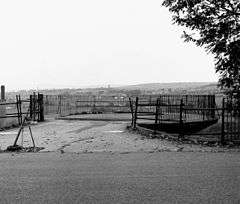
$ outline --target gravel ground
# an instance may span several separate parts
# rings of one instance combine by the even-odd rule
[[[60,120],[55,120],[53,119],[46,122],[37,124],[31,126],[36,145],[39,147],[44,147],[43,152],[50,151],[73,152],[80,153],[103,152],[119,152],[123,153],[134,152],[149,152],[174,151],[191,151],[206,152],[224,151],[226,150],[216,147],[205,147],[198,145],[188,144],[184,144],[158,139],[152,139],[133,133],[127,131],[126,128],[128,122],[120,121],[114,121],[110,122],[104,121],[90,121]],[[2,151],[10,145],[12,145],[16,136],[18,129],[12,129],[10,130],[0,132],[0,143]],[[28,129],[25,128],[24,134],[19,137],[19,145],[28,146],[32,145]]]

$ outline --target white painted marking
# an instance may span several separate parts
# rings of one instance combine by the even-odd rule
[[[0,133],[0,135],[13,135],[18,133],[16,132],[4,132]]]

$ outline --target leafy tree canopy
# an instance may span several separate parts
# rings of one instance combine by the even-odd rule
[[[168,8],[172,14],[172,18],[174,23],[187,28],[188,32],[184,31],[183,36],[186,42],[192,41],[198,46],[202,46],[206,48],[206,50],[214,55],[216,72],[220,74],[219,84],[222,88],[226,88],[230,94],[234,94],[240,96],[240,0],[164,0],[162,5]]]

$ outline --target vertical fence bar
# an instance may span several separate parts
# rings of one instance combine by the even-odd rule
[[[135,108],[134,121],[134,123],[133,128],[136,129],[137,120],[138,110],[138,105],[139,99],[140,98],[136,97]]]
[[[62,116],[62,96],[60,95],[58,95],[58,109],[57,114],[59,114],[59,116]]]
[[[45,114],[49,114],[50,113],[49,108],[49,101],[48,97],[49,99],[48,95],[45,95],[45,99],[43,100],[44,102],[44,106],[43,104],[44,108]]]
[[[225,100],[223,97],[222,104],[222,122],[221,133],[221,137],[220,141],[223,146],[225,143]]]
[[[187,94],[185,97],[185,105],[188,106],[188,104],[189,98]],[[184,109],[184,118],[188,119],[187,118],[187,111],[188,110]]]
[[[3,85],[1,85],[1,100],[4,101],[6,99],[5,94],[5,86]]]
[[[39,108],[39,121],[42,122],[44,121],[44,100],[43,102],[44,98],[43,94],[38,94],[38,98]]]
[[[234,115],[233,114],[233,102],[231,99],[230,107],[228,111],[230,111],[230,115],[229,113],[230,117],[230,140],[232,141],[234,138],[233,137],[235,133],[234,132],[234,125],[235,121],[233,119]]]
[[[36,94],[34,91],[33,96],[33,121],[36,121]]]
[[[226,123],[225,130],[225,137],[224,135],[225,139],[224,137],[225,140],[230,138],[228,137],[231,135],[230,126],[231,124],[229,122],[229,100],[228,98],[225,102],[226,109],[225,112],[225,125]]]
[[[30,117],[32,120],[33,116],[33,95],[30,95]]]
[[[179,125],[179,138],[183,138],[184,134],[183,136],[183,116],[184,106],[183,99],[181,99],[180,106],[180,110]]]
[[[18,96],[19,102],[19,109],[20,119],[21,125],[23,123],[23,119],[22,110],[22,105],[21,96],[20,95]]]
[[[133,127],[134,121],[134,116],[133,105],[132,100],[129,96],[129,101],[130,109],[132,117],[131,123],[131,127]]]
[[[211,98],[211,107],[210,105],[211,111],[211,119],[215,119],[215,112],[214,108],[217,106],[215,106],[215,102],[216,98],[215,100],[215,95],[212,95]]]
[[[157,99],[156,103],[156,107],[155,120],[154,130],[154,134],[156,134],[157,130],[157,126],[159,117],[159,110],[160,106],[159,108],[160,102],[159,104],[159,99]]]
[[[16,95],[16,102],[17,112],[18,120],[18,124],[21,125],[20,116],[19,104],[18,95]]]
[[[92,113],[96,113],[96,96],[94,96],[93,101],[93,106]]]
[[[39,98],[39,93],[37,93],[36,96],[36,119],[38,122],[40,118],[39,117],[39,100],[38,96]]]

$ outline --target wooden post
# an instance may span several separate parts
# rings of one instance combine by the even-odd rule
[[[138,112],[137,114],[138,110],[138,103],[139,99],[140,98],[136,97],[135,108],[134,121],[133,128],[136,129],[137,121],[137,116]]]
[[[183,128],[183,116],[184,106],[183,99],[181,99],[180,108],[180,112],[179,127],[179,138],[181,138],[185,135],[184,134],[183,131],[184,133]]]
[[[17,142],[21,133],[24,129],[24,126],[29,114],[29,111],[28,111],[23,120],[21,124],[16,137],[13,145],[15,148],[17,146]],[[32,136],[32,132],[31,130],[30,134],[32,138],[34,146],[35,148],[35,144]]]
[[[222,104],[222,120],[221,135],[221,140],[220,141],[223,146],[225,143],[225,100],[223,97]]]
[[[29,126],[28,125],[30,134],[32,141],[34,149],[35,147],[35,143],[32,132],[30,125]]]

